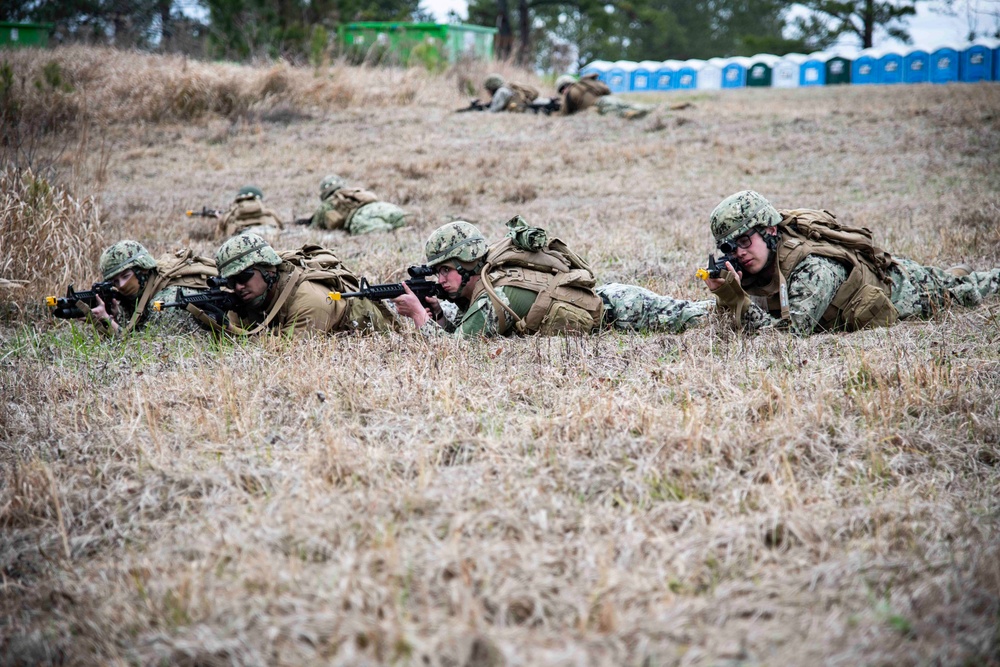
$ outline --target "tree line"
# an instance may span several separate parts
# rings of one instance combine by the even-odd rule
[[[562,71],[593,60],[661,60],[811,51],[827,47],[844,34],[853,35],[861,47],[871,46],[880,33],[907,41],[906,19],[915,14],[916,0],[719,0],[469,0],[467,23],[497,27],[496,57],[547,71]],[[237,60],[283,57],[293,61],[318,60],[336,50],[335,30],[341,24],[360,21],[434,21],[433,16],[415,0],[27,0],[0,0],[0,20],[54,23],[55,42],[81,41]]]

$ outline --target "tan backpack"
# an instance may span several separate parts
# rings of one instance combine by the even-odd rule
[[[558,238],[547,240],[542,230],[528,227],[519,215],[506,224],[510,229],[506,238],[488,249],[480,275],[480,287],[488,296],[498,317],[500,331],[506,331],[508,317],[514,320],[514,330],[521,335],[539,333],[543,335],[563,333],[589,333],[601,325],[604,303],[594,290],[596,280],[588,264]],[[535,301],[523,319],[498,297],[496,289],[505,286],[526,289],[536,293]],[[533,248],[525,244],[517,232],[530,230],[541,234]],[[479,296],[474,293],[473,300]]]
[[[525,111],[528,104],[539,97],[539,91],[531,86],[514,83],[505,84],[510,88],[513,94],[508,104],[508,110],[519,111]]]
[[[892,280],[888,272],[896,263],[889,253],[875,245],[871,229],[840,224],[831,213],[825,210],[795,209],[778,211],[782,218],[780,225],[784,239],[779,249],[779,262],[783,273],[792,270],[806,255],[815,254],[832,258],[852,266],[847,279],[837,292],[829,307],[821,319],[821,326],[828,328],[841,324],[850,331],[872,326],[889,326],[898,319],[898,313],[891,301]]]
[[[191,249],[183,249],[156,259],[157,267],[155,276],[147,284],[136,304],[135,310],[125,328],[126,332],[132,330],[143,316],[150,299],[160,291],[169,287],[208,289],[208,278],[219,275],[213,259],[195,255]]]

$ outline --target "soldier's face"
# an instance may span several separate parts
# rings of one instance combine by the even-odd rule
[[[238,274],[230,279],[232,288],[239,299],[245,303],[248,303],[256,299],[265,293],[268,287],[259,269],[253,268]]]
[[[745,247],[741,247],[741,243],[736,243],[736,257],[740,264],[740,268],[746,273],[753,275],[758,273],[764,269],[768,264],[770,251],[761,233],[756,233],[755,229],[749,236],[749,244]],[[769,233],[773,232],[774,228],[769,226],[763,233]]]
[[[139,280],[132,269],[127,269],[112,278],[115,287],[119,293],[126,297],[133,297],[138,293],[139,287]]]
[[[460,274],[456,271],[454,267],[447,265],[440,265],[437,270],[437,276],[438,282],[447,293],[452,296],[457,295],[461,286],[462,279]]]

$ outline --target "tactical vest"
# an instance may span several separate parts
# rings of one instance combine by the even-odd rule
[[[325,201],[326,205],[324,213],[326,229],[337,229],[344,228],[349,222],[354,213],[364,205],[378,201],[377,196],[372,192],[358,188],[340,188],[328,197]]]
[[[508,237],[488,248],[480,275],[481,279],[474,290],[471,299],[474,303],[485,291],[498,317],[500,332],[506,331],[508,318],[514,319],[514,330],[521,335],[533,334],[552,335],[560,333],[589,333],[601,325],[604,303],[594,290],[596,282],[592,271],[585,261],[558,239],[552,239],[544,249],[532,252],[521,249]],[[496,289],[506,286],[524,289],[536,293],[535,300],[523,320],[496,295]]]
[[[183,249],[156,259],[157,267],[155,272],[151,272],[142,293],[137,300],[135,309],[124,330],[130,331],[146,318],[145,310],[151,298],[163,289],[175,287],[205,290],[208,289],[208,278],[219,275],[214,260],[206,257],[196,255],[189,249]]]
[[[248,228],[260,225],[268,225],[273,226],[280,230],[284,229],[284,225],[273,211],[264,207],[259,199],[252,196],[238,198],[220,221],[217,230],[219,238],[228,238]]]
[[[538,98],[539,94],[538,90],[530,86],[514,83],[507,83],[506,85],[512,92],[512,96],[507,106],[507,111],[525,111],[528,104]]]
[[[781,282],[785,282],[800,262],[808,255],[817,255],[835,260],[849,268],[848,277],[837,291],[819,323],[821,329],[844,329],[852,331],[871,326],[889,326],[898,320],[898,312],[891,301],[892,280],[888,272],[896,263],[889,253],[874,245],[872,232],[868,229],[839,224],[829,211],[805,209],[779,210],[782,220],[778,225],[779,241],[776,260]],[[781,313],[780,293],[769,287],[747,289],[748,294],[767,297],[767,307],[773,316]]]
[[[278,268],[279,280],[277,285],[278,295],[270,307],[262,322],[251,328],[240,332],[249,335],[257,333],[271,324],[287,304],[289,299],[299,286],[306,281],[321,283],[332,291],[345,292],[358,291],[360,284],[358,277],[344,266],[337,256],[331,251],[316,245],[305,245],[298,250],[277,252],[283,262]],[[364,299],[350,299],[341,317],[334,325],[334,329],[346,329],[345,321],[367,322],[375,331],[387,330],[394,317],[390,311],[380,303]]]
[[[569,114],[586,109],[594,105],[599,98],[611,94],[610,88],[604,83],[596,78],[596,75],[588,75],[568,86],[564,93],[563,112]]]

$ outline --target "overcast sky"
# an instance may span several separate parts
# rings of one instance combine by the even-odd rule
[[[935,2],[919,2],[916,16],[908,21],[914,46],[926,49],[934,48],[944,44],[951,44],[957,46],[965,42],[965,37],[968,31],[968,24],[964,19],[951,17],[932,11],[932,7],[940,5]],[[467,17],[467,0],[422,0],[421,5],[434,13],[438,20],[444,23],[449,10],[456,10],[463,18]],[[883,39],[875,42],[877,47],[889,47],[901,44],[895,40],[885,39],[883,34]]]

